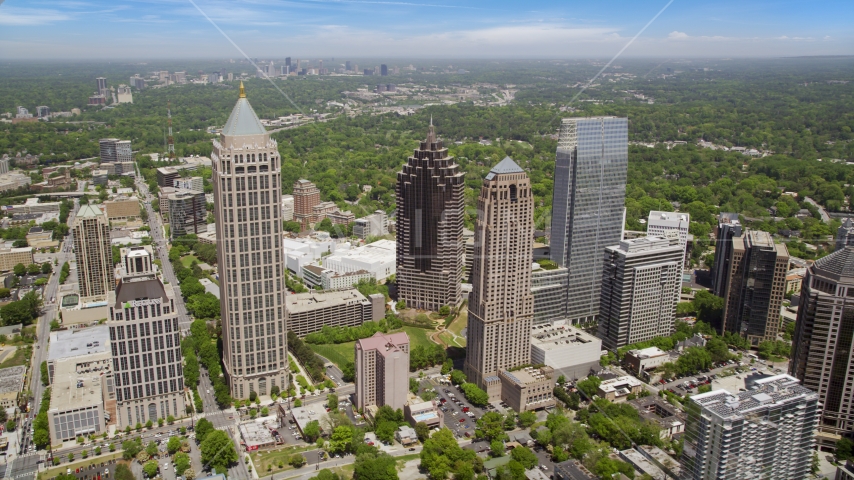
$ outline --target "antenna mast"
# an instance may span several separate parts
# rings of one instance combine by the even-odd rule
[[[168,131],[167,150],[169,161],[174,160],[175,158],[174,142],[172,128],[171,105],[171,100],[167,102]]]

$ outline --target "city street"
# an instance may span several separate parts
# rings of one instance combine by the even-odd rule
[[[29,450],[32,444],[32,438],[29,432],[29,426],[40,408],[42,396],[45,388],[42,384],[40,366],[47,358],[50,324],[57,316],[58,306],[61,299],[56,298],[58,291],[58,281],[60,269],[64,262],[73,260],[72,246],[74,241],[70,232],[60,246],[57,255],[58,265],[54,266],[54,272],[44,290],[44,299],[45,303],[42,314],[37,320],[36,334],[37,338],[34,350],[29,377],[29,389],[33,395],[30,404],[30,414],[19,414],[18,423],[19,427],[16,431],[19,448],[18,452],[11,451],[7,452],[7,467],[13,478],[20,479],[35,478],[39,462],[43,460],[46,454],[44,451]],[[68,224],[73,225],[74,216],[80,203],[75,199],[75,204],[68,218]]]

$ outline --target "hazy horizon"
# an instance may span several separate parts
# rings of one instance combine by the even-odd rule
[[[316,57],[479,59],[559,59],[611,57],[625,47],[624,58],[684,57],[701,58],[759,58],[854,55],[854,33],[850,28],[854,4],[837,0],[818,3],[723,0],[707,4],[679,1],[625,1],[567,4],[551,0],[538,0],[520,5],[509,0],[461,0],[443,3],[359,0],[169,0],[109,2],[102,0],[7,0],[0,5],[0,59],[55,60],[221,58],[242,58],[236,46],[252,58]]]

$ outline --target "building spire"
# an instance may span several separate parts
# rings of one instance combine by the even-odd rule
[[[239,98],[246,98],[246,96],[244,86],[242,81],[240,82],[239,93]]]
[[[426,142],[428,144],[428,148],[431,143],[435,143],[436,141],[435,129],[434,128],[432,119],[432,115],[431,115],[429,128],[428,129],[428,134]]]

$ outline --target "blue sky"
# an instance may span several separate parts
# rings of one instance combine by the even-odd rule
[[[499,0],[108,0],[0,0],[0,59],[90,59],[184,57],[240,57],[226,35],[251,57],[309,57],[313,56],[470,58],[611,57],[627,45],[667,4],[668,0],[603,1]],[[674,0],[622,54],[627,57],[652,56],[704,56],[728,57],[854,54],[854,1],[722,0]],[[226,34],[219,33],[211,21]]]

